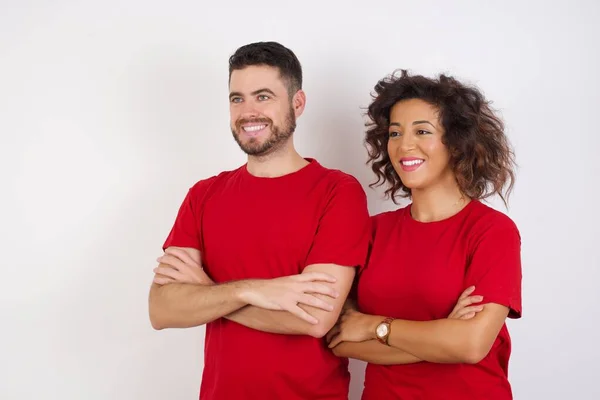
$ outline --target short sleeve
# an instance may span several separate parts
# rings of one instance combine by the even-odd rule
[[[184,247],[188,247],[201,250],[201,219],[202,211],[208,190],[212,184],[214,179],[209,177],[209,179],[200,181],[190,188],[179,208],[175,221],[163,245],[163,250],[171,246]]]
[[[366,194],[358,181],[353,178],[348,178],[337,184],[331,194],[319,222],[317,231],[306,261],[305,266],[322,263],[329,263],[344,266],[362,268],[365,264],[371,235],[370,220],[367,204]]]
[[[512,221],[502,221],[494,224],[476,239],[467,270],[466,281],[467,286],[475,285],[474,295],[483,295],[483,303],[496,303],[510,308],[509,318],[520,318],[522,313],[521,288],[522,277],[521,256],[521,239],[519,231]]]

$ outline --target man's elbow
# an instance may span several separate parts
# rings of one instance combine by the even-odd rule
[[[173,321],[170,321],[169,315],[170,313],[159,294],[158,295],[159,286],[154,287],[154,284],[149,294],[148,307],[149,317],[152,328],[156,330],[161,330],[173,327],[171,325]]]
[[[193,326],[185,323],[182,321],[169,317],[164,311],[154,310],[150,309],[150,321],[152,328],[158,331],[171,328],[187,328]]]
[[[338,318],[332,319],[334,318],[324,318],[317,323],[311,326],[308,333],[311,336],[318,339],[324,338],[327,334],[334,326]]]
[[[149,305],[149,317],[152,328],[156,330],[162,330],[168,327],[167,326],[165,319],[161,317],[161,314],[155,305],[151,302]]]
[[[165,325],[155,319],[153,319],[151,318],[150,320],[152,328],[155,330],[159,331],[165,329],[166,327]]]
[[[324,328],[322,324],[316,324],[310,328],[308,334],[308,335],[318,339],[325,337],[328,331]]]

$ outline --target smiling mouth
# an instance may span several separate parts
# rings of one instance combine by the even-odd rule
[[[401,159],[400,162],[401,167],[403,171],[409,172],[414,171],[420,167],[425,161],[426,160],[420,159],[408,159],[410,160]]]
[[[404,166],[416,166],[421,164],[425,161],[421,159],[414,159],[412,160],[401,160],[401,164]]]
[[[267,126],[266,124],[262,124],[260,125],[255,125],[243,126],[242,129],[246,132],[250,133],[255,132],[257,132],[263,129]]]

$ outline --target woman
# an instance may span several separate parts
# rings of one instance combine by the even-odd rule
[[[507,372],[511,349],[511,340],[505,324],[506,318],[519,318],[521,314],[520,232],[510,218],[482,203],[482,199],[498,194],[505,203],[514,182],[513,157],[502,123],[479,91],[443,74],[436,80],[403,72],[378,82],[375,87],[376,95],[367,113],[372,121],[366,137],[369,148],[369,161],[380,183],[388,184],[387,194],[393,198],[410,196],[411,204],[395,211],[382,213],[373,217],[373,242],[367,266],[360,274],[356,291],[358,310],[349,303],[337,324],[326,337],[335,355],[368,361],[363,399],[470,399],[503,400],[513,398]],[[451,314],[457,299],[466,288],[472,288],[466,295],[481,296],[480,309],[471,309],[468,318],[453,318]]]

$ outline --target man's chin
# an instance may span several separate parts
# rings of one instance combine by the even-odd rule
[[[270,150],[270,146],[265,147],[264,144],[257,141],[251,143],[249,142],[238,143],[242,151],[248,155],[255,156],[259,156],[267,154]]]

